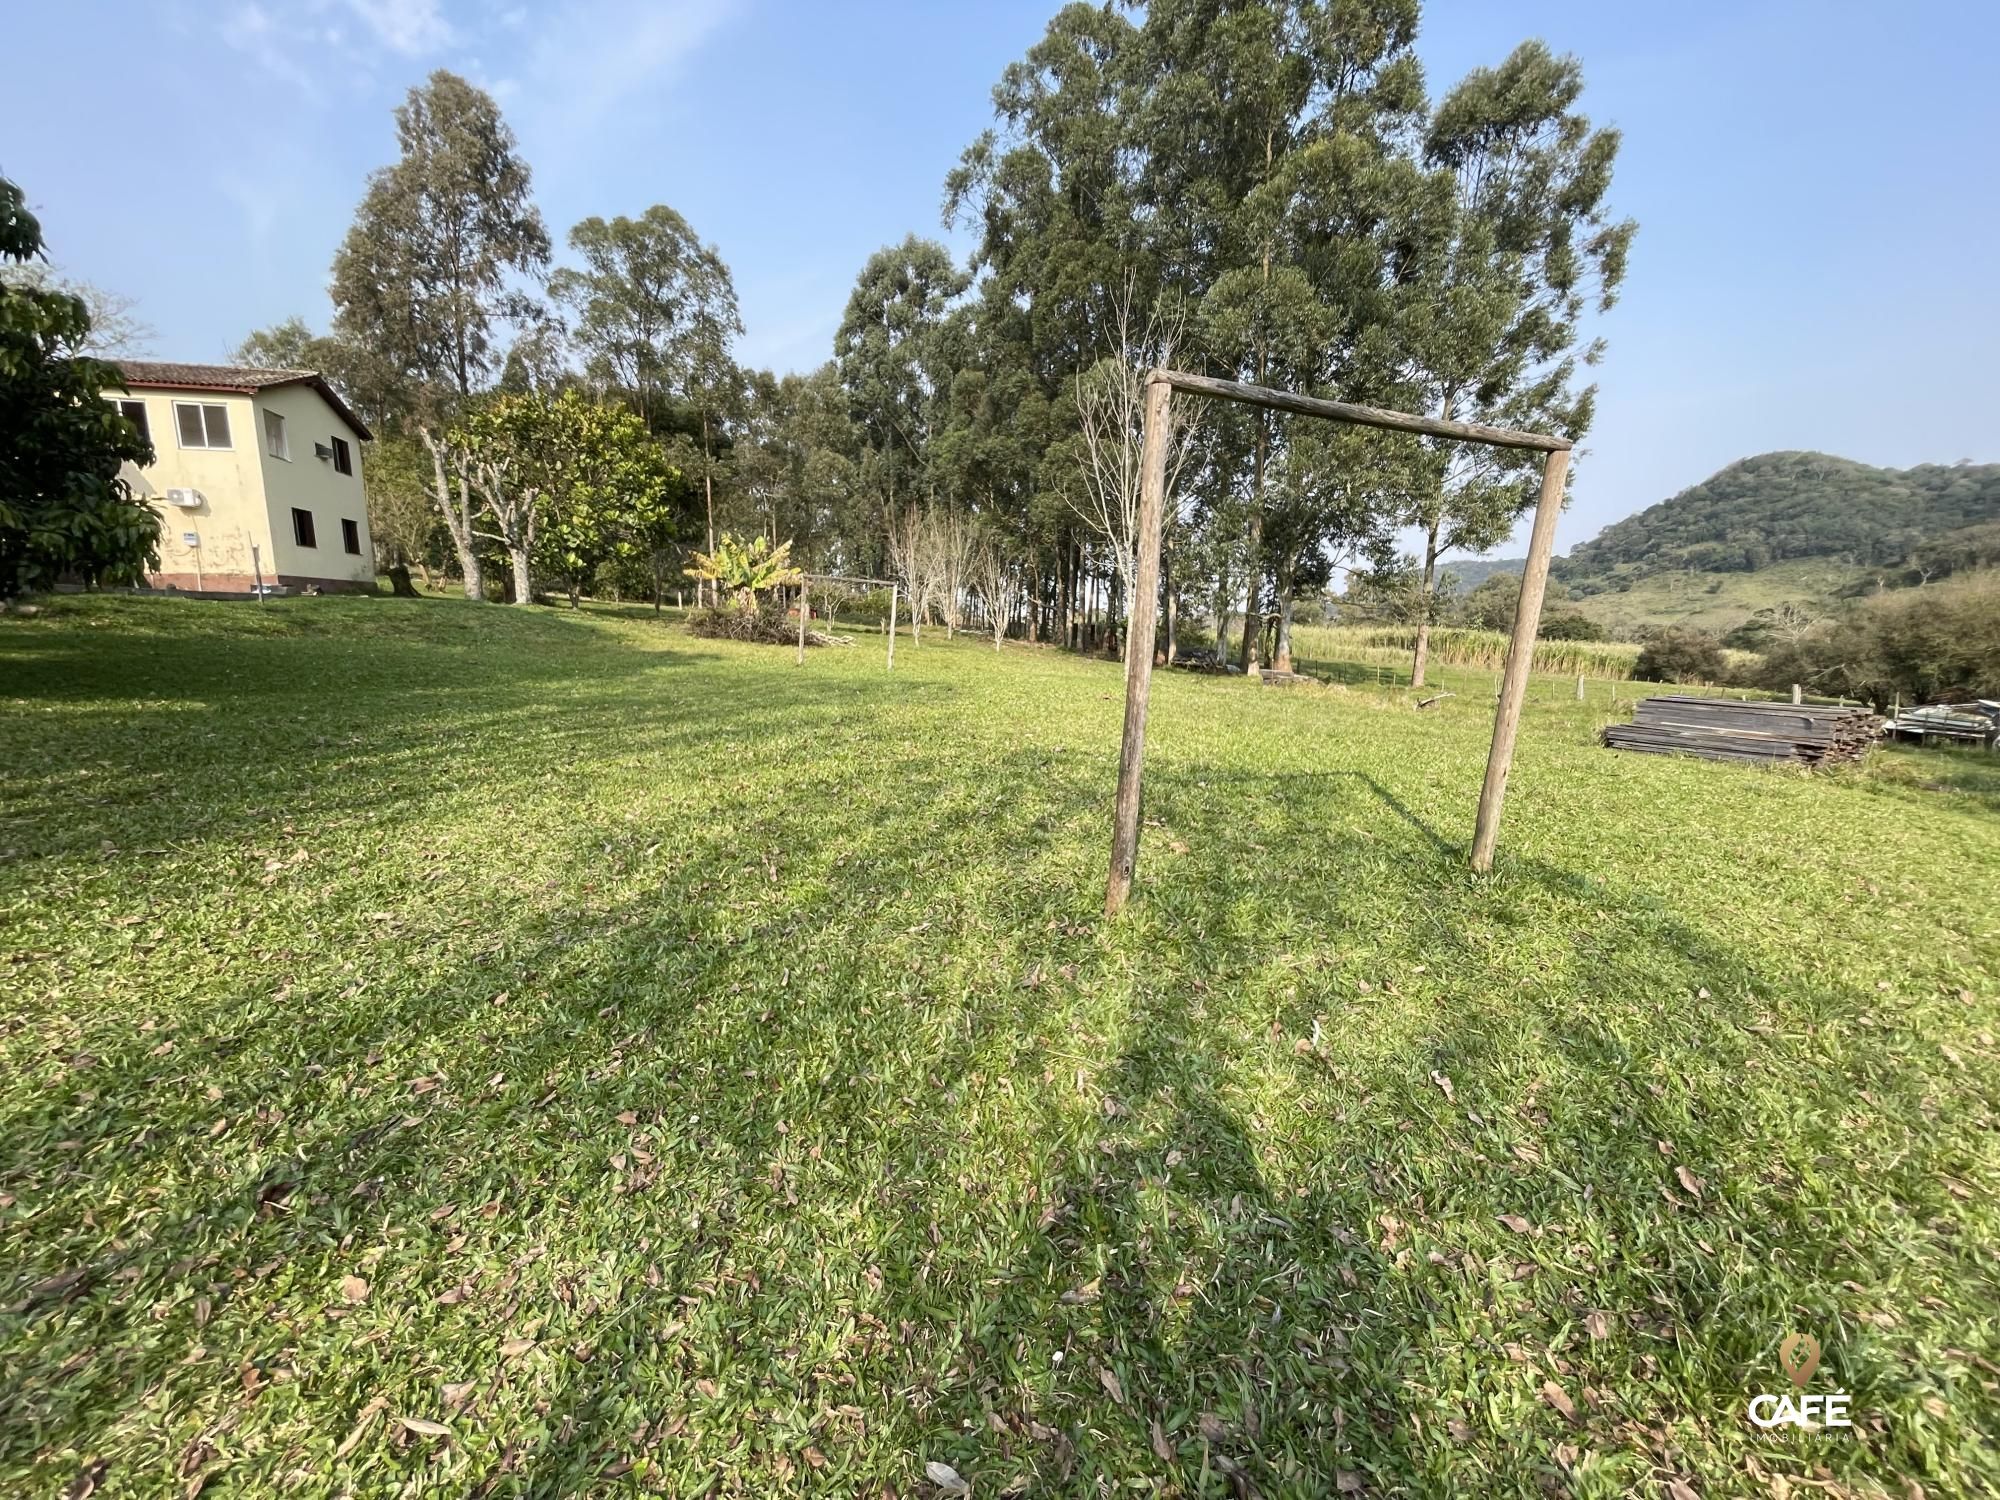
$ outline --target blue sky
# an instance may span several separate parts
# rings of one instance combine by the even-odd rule
[[[246,331],[296,313],[324,325],[326,270],[371,169],[393,156],[392,106],[431,66],[451,66],[496,92],[534,171],[537,200],[557,239],[578,218],[671,203],[720,248],[736,273],[747,329],[743,358],[787,370],[824,360],[851,281],[868,253],[913,231],[938,235],[943,175],[989,120],[991,83],[1040,33],[1057,0],[980,0],[980,4],[789,4],[774,0],[583,0],[554,6],[441,0],[72,0],[13,13],[9,45],[34,65],[13,75],[0,168],[26,188],[61,269],[137,299],[159,357],[219,360]],[[1878,464],[2000,458],[2000,99],[1990,75],[2000,44],[2000,5],[1922,2],[1898,9],[1794,0],[1625,5],[1593,0],[1433,0],[1420,44],[1434,90],[1534,35],[1584,60],[1591,115],[1625,131],[1614,204],[1642,225],[1624,298],[1600,329],[1610,341],[1600,404],[1558,543],[1566,547],[1743,455],[1775,448],[1820,448]]]

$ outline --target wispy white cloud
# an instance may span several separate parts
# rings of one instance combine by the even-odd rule
[[[598,0],[568,9],[548,25],[530,55],[532,89],[558,117],[563,133],[584,133],[643,88],[657,85],[673,75],[697,48],[740,8],[740,0]]]
[[[364,24],[378,44],[405,57],[419,56],[448,46],[455,38],[455,31],[443,12],[440,0],[344,0],[346,8]]]
[[[316,78],[299,62],[298,33],[253,0],[248,0],[237,8],[222,32],[231,46],[244,53],[268,76],[296,90],[308,100],[316,101],[322,97]]]

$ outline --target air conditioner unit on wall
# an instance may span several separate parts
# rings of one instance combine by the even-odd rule
[[[203,497],[200,491],[190,488],[170,488],[165,493],[165,500],[171,505],[186,509],[199,508],[203,502]]]

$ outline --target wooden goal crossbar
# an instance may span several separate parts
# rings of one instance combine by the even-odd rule
[[[1138,853],[1144,740],[1157,627],[1157,601],[1171,401],[1174,391],[1377,428],[1544,453],[1543,472],[1478,810],[1471,856],[1474,871],[1490,871],[1546,585],[1556,520],[1564,497],[1572,440],[1563,437],[1447,420],[1307,396],[1255,385],[1157,368],[1147,376],[1133,613],[1127,641],[1125,711],[1105,911],[1110,916],[1122,909],[1130,894]]]

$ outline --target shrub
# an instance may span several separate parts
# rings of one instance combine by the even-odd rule
[[[1635,679],[1681,684],[1695,682],[1719,682],[1725,677],[1726,663],[1719,642],[1709,634],[1687,626],[1669,626],[1651,637],[1641,651],[1634,671]]]
[[[1540,624],[1537,638],[1541,640],[1586,641],[1601,641],[1608,638],[1605,628],[1591,618],[1577,611],[1559,611],[1545,616]]]
[[[797,644],[797,631],[785,608],[774,601],[766,600],[748,605],[732,603],[695,612],[687,621],[690,632],[700,637],[781,644]]]

